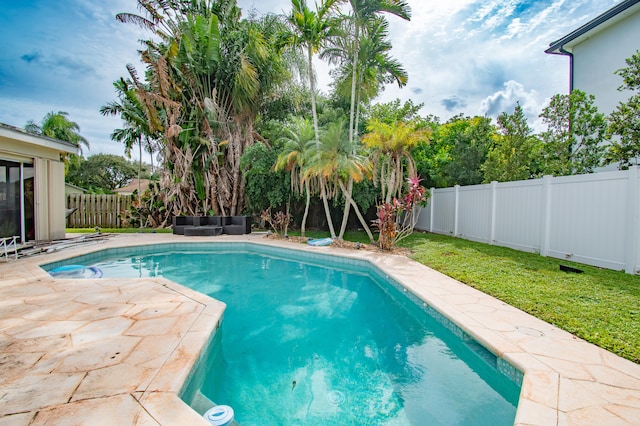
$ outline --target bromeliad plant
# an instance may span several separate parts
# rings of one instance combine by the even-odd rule
[[[286,236],[287,234],[288,227],[292,220],[292,216],[288,212],[279,211],[272,214],[271,208],[269,208],[261,213],[261,219],[268,223],[276,234]]]
[[[377,219],[373,221],[373,225],[379,230],[378,244],[382,250],[392,250],[396,243],[409,235],[413,232],[420,211],[420,207],[426,203],[429,195],[428,191],[420,183],[421,179],[418,177],[412,177],[407,179],[408,186],[407,192],[401,200],[394,197],[392,201],[381,204],[377,206]]]

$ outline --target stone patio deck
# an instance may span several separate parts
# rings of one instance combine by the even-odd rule
[[[157,243],[179,242],[246,241],[368,260],[405,286],[492,351],[525,373],[516,419],[518,425],[640,425],[640,366],[590,344],[510,306],[404,257],[268,240],[259,235],[206,237],[186,237],[167,234],[122,234],[104,243],[0,264],[0,425],[124,425],[208,425],[206,421],[179,399],[178,394],[201,350],[219,326],[224,310],[223,303],[164,279],[152,278],[80,280],[54,280],[37,265],[107,248]]]

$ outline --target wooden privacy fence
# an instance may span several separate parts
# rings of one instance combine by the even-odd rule
[[[90,228],[94,227],[117,228],[123,227],[122,213],[130,207],[135,197],[131,195],[109,194],[66,194],[66,209],[76,209],[67,219],[67,227],[72,228]]]
[[[611,269],[622,270],[632,274],[640,273],[640,173],[637,165],[628,170],[560,177],[547,176],[541,179],[438,189],[432,189],[432,195],[426,208],[422,210],[415,228],[424,230],[507,247]]]

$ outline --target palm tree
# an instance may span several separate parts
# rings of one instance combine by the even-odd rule
[[[291,0],[292,6],[292,11],[288,18],[288,21],[294,33],[294,46],[299,46],[306,47],[307,59],[307,69],[311,99],[312,113],[315,136],[315,140],[319,140],[319,131],[316,100],[315,85],[315,75],[313,67],[313,55],[319,51],[326,42],[328,38],[332,37],[335,33],[337,21],[331,14],[332,9],[340,0],[325,0],[321,2],[320,6],[316,5],[316,12],[312,11],[307,5],[305,0]],[[323,204],[330,230],[334,229],[325,190],[321,192],[323,199]]]
[[[353,53],[353,65],[351,91],[350,118],[349,127],[349,141],[353,143],[355,130],[354,124],[356,96],[356,90],[358,81],[360,30],[367,27],[369,22],[382,13],[388,13],[399,17],[406,20],[410,20],[411,10],[406,0],[349,0],[353,13],[352,18],[354,25],[354,33],[353,38],[354,42]]]
[[[291,183],[293,192],[302,193],[300,186],[304,184],[304,190],[306,198],[305,203],[305,209],[301,225],[301,236],[305,236],[306,225],[310,204],[311,189],[310,186],[310,179],[304,179],[302,171],[305,165],[305,150],[309,141],[315,140],[314,135],[314,127],[309,121],[302,118],[296,117],[291,124],[291,127],[286,130],[288,134],[280,139],[284,142],[283,150],[279,155],[275,166],[275,170],[285,169],[291,171]]]
[[[147,150],[152,146],[152,140],[159,138],[162,130],[159,122],[155,122],[158,127],[154,128],[152,122],[148,120],[149,114],[145,111],[145,107],[140,101],[136,87],[132,80],[127,80],[121,78],[113,83],[120,102],[113,101],[108,103],[100,108],[100,113],[105,116],[109,115],[114,116],[119,114],[125,124],[124,128],[114,130],[110,135],[112,140],[123,143],[127,157],[131,158],[131,149],[136,143],[139,147],[138,178],[138,200],[141,204],[141,179],[143,140],[146,142]],[[144,226],[142,220],[140,220],[140,227]]]
[[[339,120],[328,125],[318,141],[310,141],[308,162],[304,171],[305,177],[314,176],[319,176],[322,182],[330,183],[339,187],[345,198],[345,203],[353,206],[355,213],[369,237],[371,242],[375,242],[373,236],[366,222],[345,183],[351,179],[355,182],[359,182],[370,174],[370,165],[363,156],[356,154],[347,137],[344,120]],[[346,219],[344,217],[341,232],[338,238],[342,239],[344,232]],[[335,231],[331,229],[332,238],[336,238]]]
[[[25,126],[26,131],[38,134],[68,142],[78,147],[82,154],[82,145],[89,149],[89,144],[88,140],[79,134],[80,128],[78,124],[69,120],[67,112],[62,111],[54,112],[53,111],[46,114],[40,125],[36,124],[33,120],[29,120]]]
[[[416,146],[418,142],[428,137],[427,131],[418,129],[412,124],[399,123],[389,124],[373,119],[367,126],[368,133],[362,137],[362,143],[371,150],[371,160],[375,164],[374,177],[374,183],[380,183],[382,196],[386,203],[390,203],[393,196],[399,198],[405,180],[404,175],[404,168],[406,163],[409,176],[416,176],[415,163],[411,155],[411,149]]]
[[[384,84],[396,82],[400,88],[407,84],[408,77],[406,72],[398,61],[390,57],[391,44],[388,40],[388,22],[382,17],[374,16],[364,29],[360,40],[356,45],[360,51],[358,55],[360,61],[355,118],[354,128],[358,129],[362,96],[367,102],[377,96]],[[354,67],[352,60],[352,50],[354,46],[347,37],[335,38],[333,45],[321,53],[321,58],[328,58],[330,63],[338,64],[335,87],[338,93],[347,98],[352,86],[351,83]],[[343,235],[349,213],[350,204],[346,203],[343,215],[343,225],[340,233]],[[342,34],[352,34],[351,28],[353,21],[343,20]],[[348,192],[352,193],[353,181],[349,180],[347,184]],[[357,146],[354,142],[352,146]]]
[[[143,139],[145,143],[145,147],[148,152],[153,152],[152,146],[153,140],[159,138],[162,130],[161,122],[156,121],[154,128],[154,123],[149,121],[147,113],[143,104],[139,99],[138,92],[133,81],[121,78],[113,83],[115,90],[120,101],[111,101],[100,108],[100,113],[105,116],[114,116],[119,115],[125,123],[125,129],[115,129],[111,136],[113,140],[124,143],[125,153],[130,159],[132,149],[134,144],[139,144],[140,155],[142,153]]]
[[[305,0],[291,0],[292,6],[291,14],[287,18],[291,28],[294,32],[294,46],[306,47],[307,59],[307,68],[310,90],[315,138],[319,139],[319,130],[316,104],[315,81],[315,76],[313,64],[313,55],[319,51],[330,37],[335,35],[337,20],[331,14],[332,10],[340,0],[323,0],[319,7],[316,3],[316,12],[312,11],[307,5]]]
[[[400,89],[407,84],[408,76],[406,71],[398,61],[390,56],[392,46],[388,39],[389,35],[389,22],[382,17],[375,17],[368,23],[358,44],[359,51],[358,56],[359,60],[358,69],[358,81],[356,93],[356,105],[354,130],[359,128],[360,108],[363,102],[367,103],[378,95],[386,84],[396,83]],[[351,78],[353,74],[353,64],[350,59],[350,53],[348,56],[332,50],[329,54],[338,54],[334,60],[341,64],[336,73],[336,89],[338,93],[344,94],[349,93],[351,86]]]

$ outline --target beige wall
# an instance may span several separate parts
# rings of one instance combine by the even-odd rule
[[[2,154],[4,153],[10,156],[7,159],[23,160],[28,159],[32,159],[35,157],[50,159],[56,161],[60,161],[60,152],[52,149],[36,145],[25,143],[0,136],[0,154],[3,158],[7,156]]]
[[[65,213],[65,193],[64,182],[65,178],[64,173],[64,162],[48,160],[48,178],[50,199],[49,200],[49,221],[50,239],[60,239],[65,237],[65,226],[66,222]]]
[[[34,163],[35,175],[35,216],[36,240],[59,239],[65,237],[65,205],[64,176],[64,164],[59,161],[54,161],[47,159],[36,158]]]
[[[48,216],[49,214],[49,199],[50,197],[48,179],[49,174],[48,167],[48,160],[36,158],[34,163],[35,185],[35,217],[36,239],[41,240],[49,239],[50,233]]]
[[[17,132],[17,138],[13,139],[9,136],[0,135],[0,157],[6,160],[33,164],[34,174],[34,207],[36,238],[38,240],[60,239],[65,237],[65,201],[64,164],[61,160],[61,149],[56,147],[54,142],[43,140],[41,146],[37,144],[39,139],[31,135],[25,135]]]

